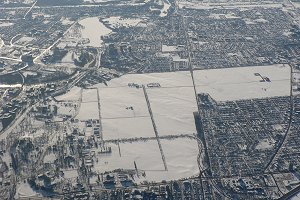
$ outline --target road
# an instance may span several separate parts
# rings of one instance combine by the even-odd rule
[[[0,59],[9,60],[13,61],[22,62],[22,60],[20,59],[11,58],[7,57],[0,57]]]
[[[34,7],[38,1],[39,0],[35,1],[28,11],[26,13],[24,16],[24,19],[26,19],[26,17],[31,11]]]
[[[10,42],[10,46],[14,46],[14,45],[13,42],[14,44],[14,39],[18,37],[19,36],[21,36],[21,34],[19,34],[15,35],[15,36],[11,38]]]
[[[290,200],[294,197],[300,193],[300,186],[297,186],[296,188],[290,191],[284,195],[280,198],[278,199],[281,200]],[[299,198],[294,198],[297,199]]]
[[[34,58],[33,62],[37,61],[38,59],[51,50],[51,48],[52,48],[59,43],[64,36],[68,33],[79,20],[76,21],[65,31],[61,37],[56,40],[53,44],[46,49],[39,55],[35,58]]]
[[[158,133],[157,127],[154,119],[153,113],[152,111],[150,102],[148,96],[145,86],[143,84],[143,90],[147,105],[148,109],[151,119],[153,127],[155,134],[158,144],[162,158],[162,160],[164,165],[165,171],[168,171],[168,169],[166,161],[163,150],[160,140]]]
[[[27,63],[25,66],[16,70],[10,71],[6,72],[8,73],[2,74],[0,75],[6,75],[16,73],[21,71],[29,67],[29,66]],[[0,56],[0,58],[1,58],[1,57]]]
[[[33,105],[29,106],[22,112],[17,115],[15,119],[8,128],[7,128],[1,133],[0,134],[0,140],[6,139],[8,135],[9,134],[10,134],[12,130],[18,126],[27,115],[30,111],[32,109]]]
[[[280,144],[279,142],[278,148],[277,148],[267,164],[264,171],[266,172],[271,165],[274,160],[276,160],[276,159],[280,152],[282,147],[286,144],[289,135],[290,135],[292,124],[294,111],[294,107],[293,90],[293,69],[292,65],[288,65],[290,66],[290,106],[289,117],[288,126],[284,136],[281,142]]]

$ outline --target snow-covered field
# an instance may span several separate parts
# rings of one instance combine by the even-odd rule
[[[74,86],[76,87],[71,88],[69,92],[65,94],[61,95],[55,98],[58,100],[61,101],[78,101],[80,97],[80,94],[81,88]]]
[[[95,169],[99,172],[111,171],[115,169],[134,169],[134,160],[136,163],[138,169],[143,170],[164,170],[164,168],[157,142],[156,140],[144,142],[124,143],[120,143],[120,155],[118,145],[114,144],[107,144],[107,146],[112,148],[112,154],[98,154],[99,162],[95,165]]]
[[[88,102],[84,103],[81,103],[81,104],[78,115],[77,114],[76,118],[82,121],[85,121],[91,119],[99,119],[98,104],[98,102]]]
[[[114,79],[109,82],[107,82],[108,86],[103,85],[105,84],[99,85],[99,87],[103,88],[124,87],[128,87],[128,83],[144,84],[145,85],[149,83],[159,83],[163,87],[169,87],[188,86],[192,86],[192,82],[191,78],[190,73],[189,71],[183,71],[179,72],[157,73],[135,74],[131,74],[125,75],[117,79]],[[118,89],[122,91],[122,88]]]
[[[111,118],[117,118],[134,117],[149,116],[149,114],[143,91],[142,89],[130,88],[125,85],[125,87],[120,87],[102,88],[99,90],[100,94],[101,109],[102,119]],[[129,109],[130,106],[133,109]]]
[[[80,21],[79,20],[79,24],[83,26],[82,33],[82,37],[85,38],[89,39],[89,43],[87,44],[88,46],[97,47],[101,47],[103,40],[102,42],[101,36],[104,36],[110,34],[112,31],[106,27],[103,23],[100,22],[98,17],[93,17],[91,18],[87,18]]]
[[[195,82],[198,93],[203,92],[208,93],[216,100],[221,101],[242,99],[261,98],[289,95],[290,91],[290,67],[287,65],[273,65],[271,66],[266,66],[248,67],[238,68],[218,69],[195,71],[194,74]],[[270,82],[259,82],[263,79],[259,76],[255,76],[255,73],[259,73],[261,76],[270,78]]]
[[[151,124],[151,119],[148,115],[147,117],[125,118],[106,119],[102,119],[103,133],[103,137],[105,140],[114,139],[132,138],[141,137],[154,137],[155,135],[153,129],[152,122]]]
[[[200,172],[197,164],[198,146],[197,141],[183,138],[178,139],[170,140],[161,140],[166,161],[168,167],[168,171],[164,171],[164,166],[158,146],[157,141],[153,140],[145,142],[120,143],[120,155],[118,146],[115,144],[108,144],[112,149],[112,155],[106,155],[102,154],[98,155],[99,161],[95,166],[96,171],[102,173],[106,171],[110,171],[116,169],[134,169],[134,163],[135,161],[138,169],[146,172],[146,178],[140,177],[139,181],[141,182],[145,180],[152,181],[173,180],[193,176]]]
[[[17,184],[16,195],[15,197],[16,199],[21,198],[28,198],[33,197],[31,198],[39,196],[37,192],[32,189],[28,183]]]
[[[84,91],[83,89],[82,96],[82,103],[94,102],[98,102],[98,100],[97,89],[85,89]]]
[[[154,135],[153,129],[150,117],[142,89],[130,88],[127,86],[123,87],[100,88],[100,93],[101,111],[103,130],[103,135],[104,139],[132,138],[137,137],[153,137]]]
[[[163,0],[163,9],[162,7],[160,17],[164,17],[168,15],[168,11],[171,6],[170,2],[167,0]]]
[[[74,63],[74,61],[72,57],[73,53],[74,52],[68,52],[64,58],[63,58],[61,62],[64,63]]]
[[[146,89],[150,100],[151,106],[156,123],[158,129],[159,135],[166,135],[189,134],[196,133],[195,123],[193,114],[197,109],[197,105],[194,91],[193,87],[174,87],[170,88],[160,88]]]

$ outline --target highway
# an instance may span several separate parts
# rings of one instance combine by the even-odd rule
[[[286,144],[288,137],[290,134],[292,125],[294,110],[294,106],[293,89],[293,69],[292,65],[288,65],[290,66],[290,106],[289,117],[288,126],[284,136],[282,140],[279,144],[277,149],[276,149],[274,153],[267,164],[264,171],[266,172],[272,163],[276,158],[279,154],[281,150],[282,147]]]
[[[62,37],[58,38],[53,44],[46,49],[39,55],[35,58],[34,57],[33,62],[37,61],[38,59],[51,50],[51,48],[52,48],[59,43],[64,36],[68,33],[79,20],[75,21],[63,34]]]
[[[20,124],[30,111],[32,109],[33,105],[32,105],[30,106],[29,106],[22,112],[18,114],[13,122],[11,122],[11,125],[5,129],[1,134],[0,132],[0,140],[2,140],[6,138],[7,138],[8,134],[10,134],[13,129]]]
[[[38,1],[39,0],[35,1],[28,11],[26,13],[24,16],[24,19],[26,19],[26,17],[31,11],[34,7]]]
[[[297,186],[296,188],[290,191],[284,195],[280,198],[277,200],[292,200],[290,199],[296,196],[296,195],[300,193],[300,186]]]

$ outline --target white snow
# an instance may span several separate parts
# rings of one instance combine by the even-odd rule
[[[14,25],[14,23],[2,22],[0,20],[0,27],[5,27]]]
[[[128,87],[129,82],[139,85],[146,85],[150,83],[159,83],[162,87],[146,88],[159,136],[171,135],[192,134],[196,132],[193,113],[197,108],[191,75],[189,71],[179,72],[140,74],[128,74],[108,82],[108,86],[101,84],[93,86],[99,90],[103,136],[104,140],[149,137],[155,136],[144,94],[142,88]],[[169,180],[182,178],[195,175],[200,172],[197,163],[198,147],[196,139],[179,138],[174,140],[160,139],[169,171],[165,171],[160,151],[156,140],[125,142],[120,142],[120,156],[118,145],[105,142],[107,146],[112,148],[112,153],[99,154],[99,149],[95,149],[98,160],[94,168],[100,173],[120,168],[127,169],[134,169],[134,162],[136,162],[138,169],[146,171],[146,178],[140,177],[136,182]],[[218,101],[271,97],[289,95],[290,89],[290,67],[286,65],[273,65],[269,66],[262,66],[224,69],[200,70],[194,72],[194,76],[197,93],[206,92]],[[99,119],[97,93],[96,89],[87,89],[83,90],[82,104],[77,118],[81,120]],[[79,89],[75,88],[70,94],[62,95],[61,99],[80,99]],[[265,140],[258,144],[256,148],[270,148],[274,142]],[[254,74],[259,72],[262,77],[268,77],[271,82],[262,82],[262,78]]]
[[[61,23],[64,25],[70,25],[74,23],[74,21],[72,21],[68,18],[63,17],[61,20]]]
[[[199,168],[197,162],[197,158],[199,151],[197,141],[195,140],[180,138],[181,139],[169,140],[161,140],[162,145],[166,159],[168,170],[167,172],[154,174],[154,172],[148,172],[148,176],[152,175],[159,175],[155,181],[164,180],[171,180],[189,177],[189,176],[193,176],[199,174]]]
[[[259,142],[257,146],[255,148],[260,150],[274,148],[275,144],[275,140],[273,139],[263,139],[263,140]]]
[[[78,173],[77,170],[73,169],[75,170],[65,170],[63,171],[64,175],[64,178],[68,179],[77,178],[78,177]]]
[[[97,90],[95,89],[84,89],[82,93],[82,102],[84,103],[93,102],[97,102],[98,100]]]
[[[16,84],[12,85],[4,84],[0,84],[0,88],[18,88],[22,87],[22,84]]]
[[[120,147],[121,157],[119,154],[119,150],[117,144],[108,144],[112,149],[112,154],[98,154],[99,162],[95,166],[96,171],[100,173],[107,171],[111,171],[115,169],[129,169],[134,170],[134,162],[136,162],[137,168],[146,172],[146,178],[140,177],[140,180],[136,180],[137,182],[141,182],[145,180],[152,181],[173,180],[193,176],[200,172],[197,164],[198,146],[196,140],[181,138],[180,139],[168,140],[165,139],[161,140],[162,145],[168,169],[168,171],[165,171],[164,166],[157,142],[156,140],[144,142],[120,143]]]
[[[197,105],[194,92],[193,87],[178,87],[174,88],[159,88],[147,89],[147,90],[156,124],[158,129],[159,135],[166,135],[189,134],[196,133],[195,123],[193,114],[197,109]]]
[[[63,58],[61,62],[64,63],[74,63],[73,57],[72,59],[73,52],[68,52],[64,58]],[[60,44],[62,44],[61,42]]]
[[[261,66],[249,67],[237,68],[219,69],[203,70],[195,71],[194,74],[195,82],[198,93],[202,92],[209,93],[214,99],[219,101],[243,99],[260,98],[272,97],[277,96],[285,96],[289,95],[290,89],[290,67],[287,65],[272,65],[270,66]],[[255,76],[254,73],[259,73],[263,76],[270,78],[271,82],[260,82],[261,78],[259,76]]]
[[[26,198],[31,197],[38,196],[38,194],[32,189],[28,183],[21,183],[23,184],[18,185],[20,184],[17,185],[16,194],[17,197],[28,197]]]
[[[115,139],[130,138],[149,137],[153,137],[155,136],[152,125],[150,116],[146,116],[148,117],[125,118],[106,119],[102,119],[103,132],[103,136],[104,140]]]
[[[112,148],[112,154],[97,154],[99,158],[99,163],[95,164],[95,169],[99,172],[111,171],[115,169],[134,169],[134,161],[136,162],[138,169],[145,170],[163,170],[163,164],[159,150],[158,146],[157,141],[152,141],[145,142],[123,143],[119,143],[120,147],[121,157],[119,153],[118,145],[114,144],[106,144]]]
[[[55,97],[57,100],[62,101],[75,101],[79,100],[80,96],[80,92],[81,88],[74,86],[74,87],[70,89],[70,91],[65,94],[61,95],[57,97]]]
[[[98,102],[90,102],[88,103],[81,103],[81,104],[80,108],[79,113],[76,117],[78,119],[82,121],[85,121],[91,119],[99,119],[98,104]]]
[[[123,88],[119,88],[119,90],[123,90],[123,89],[128,87],[128,83],[136,83],[141,85],[143,84],[145,85],[149,83],[153,83],[155,82],[160,83],[162,87],[169,87],[188,86],[192,86],[191,78],[190,73],[189,71],[182,71],[178,72],[156,73],[134,74],[129,74],[119,77],[121,78],[115,79],[110,80],[112,81],[107,82],[108,86],[103,85],[105,84],[100,84],[99,87],[104,88],[114,88],[121,87]]]
[[[171,6],[170,2],[167,0],[163,0],[163,9],[162,7],[160,17],[164,17],[168,15],[168,11]]]
[[[90,18],[87,18],[80,21],[79,24],[83,26],[82,33],[82,37],[85,38],[89,39],[89,41],[88,46],[97,47],[101,47],[103,42],[101,38],[101,36],[104,36],[109,34],[113,31],[109,29],[104,25],[104,24],[100,22],[98,17],[94,17]]]
[[[119,118],[132,117],[149,116],[149,114],[146,103],[144,95],[142,89],[130,88],[125,85],[125,87],[111,88],[100,88],[100,94],[101,110],[102,118]],[[133,110],[125,108],[132,107]],[[119,79],[114,79],[117,80]]]

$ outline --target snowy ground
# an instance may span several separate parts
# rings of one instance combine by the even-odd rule
[[[14,25],[14,23],[4,22],[0,22],[0,27],[6,27]]]
[[[97,91],[96,89],[85,89],[84,91],[83,89],[82,96],[82,103],[94,102],[98,102],[98,98]]]
[[[33,190],[28,183],[17,184],[16,194],[15,198],[27,198],[34,197],[38,196],[38,193]]]
[[[166,135],[189,134],[196,133],[195,123],[193,114],[197,109],[197,105],[194,91],[193,87],[176,87],[172,88],[159,88],[147,89],[147,91],[156,123],[158,129],[159,135]]]
[[[198,93],[202,92],[209,93],[214,99],[219,101],[245,99],[260,98],[289,95],[290,91],[290,67],[287,65],[274,65],[270,66],[246,67],[240,68],[218,69],[195,71],[194,74],[195,82]],[[271,82],[260,82],[262,78],[253,74],[255,73],[260,73],[261,76],[269,78]]]
[[[63,95],[57,97],[55,98],[59,101],[78,101],[80,97],[80,92],[81,88],[74,86],[76,87],[71,88],[71,90],[67,93]]]
[[[106,119],[102,119],[103,132],[103,136],[104,140],[115,139],[131,138],[142,137],[154,137],[155,135],[153,129],[152,122],[151,124],[151,119],[148,115],[147,117],[125,118]]]
[[[85,38],[89,39],[89,44],[88,42],[87,46],[97,47],[101,47],[103,42],[101,38],[101,36],[104,36],[110,34],[112,31],[106,27],[103,23],[100,22],[98,17],[93,17],[91,18],[87,18],[80,21],[79,20],[79,24],[83,26],[82,33],[82,37]]]
[[[77,119],[82,120],[99,119],[98,107],[97,88],[99,93],[101,108],[102,130],[104,140],[136,138],[150,138],[155,136],[152,123],[142,88],[131,87],[127,84],[146,85],[152,83],[159,83],[162,87],[146,88],[159,136],[187,134],[191,135],[196,132],[193,113],[197,110],[194,90],[190,73],[186,72],[154,73],[146,74],[131,74],[109,81],[107,87],[103,84],[95,85],[93,89],[84,89],[82,95],[82,101]],[[198,171],[197,156],[199,152],[197,141],[181,137],[174,140],[160,139],[166,160],[168,171],[164,171],[164,166],[158,145],[157,140],[153,140],[126,142],[120,142],[120,154],[118,145],[110,143],[105,143],[112,148],[112,153],[105,154],[96,152],[98,162],[95,167],[96,172],[103,172],[121,168],[126,169],[134,169],[134,161],[140,170],[146,170],[146,178],[140,178],[137,182],[148,181],[156,181],[177,179],[196,175]],[[208,93],[214,98],[219,101],[280,96],[289,95],[290,79],[290,67],[286,65],[272,65],[272,66],[219,69],[195,71],[194,76],[197,93],[204,92]],[[73,99],[77,102],[80,97],[80,88],[74,88],[68,93],[57,98],[63,100]],[[265,141],[261,144],[258,144],[257,148],[268,148],[272,141]],[[263,77],[268,77],[270,81],[260,82],[264,79],[254,73],[258,73]]]
[[[135,74],[131,74],[125,75],[117,79],[114,79],[107,83],[108,87],[103,84],[99,85],[99,87],[107,88],[122,87],[128,87],[128,83],[144,84],[145,85],[149,83],[153,83],[155,82],[159,83],[163,87],[169,87],[188,86],[192,86],[191,75],[190,77],[190,72],[186,71],[183,71],[179,72],[158,73]]]
[[[101,88],[99,92],[100,92],[101,112],[103,119],[133,117],[149,116],[149,114],[146,103],[144,95],[142,89],[130,88],[125,85],[125,87],[109,88]],[[129,109],[128,110],[129,106],[133,108],[133,110]]]
[[[74,63],[74,61],[72,57],[73,53],[74,52],[68,52],[64,58],[63,58],[61,62],[64,63]]]
[[[163,9],[162,7],[160,17],[164,17],[168,15],[168,11],[171,6],[170,2],[168,0],[164,0],[163,3]]]
[[[98,108],[98,103],[96,102],[90,102],[86,103],[82,103],[80,107],[79,113],[76,118],[82,121],[85,121],[91,119],[99,119]]]
[[[158,146],[157,141],[155,140],[144,142],[120,143],[120,155],[118,146],[115,144],[108,144],[112,149],[112,154],[110,155],[98,154],[99,162],[95,165],[95,170],[101,173],[115,169],[134,169],[134,162],[136,162],[137,168],[146,172],[146,178],[141,177],[135,181],[141,182],[145,180],[152,181],[173,180],[193,176],[200,172],[197,163],[198,148],[196,140],[181,138],[178,139],[170,140],[161,140],[168,169],[168,171],[165,171],[161,155]]]

